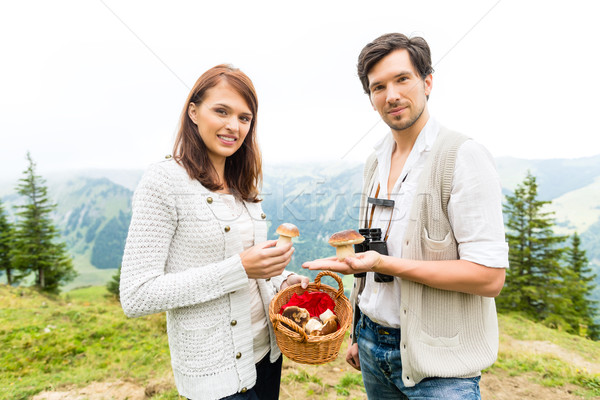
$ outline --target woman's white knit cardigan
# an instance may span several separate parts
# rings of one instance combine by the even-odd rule
[[[248,279],[239,256],[244,248],[228,207],[216,195],[188,176],[184,168],[171,159],[151,166],[142,179],[134,195],[132,205],[133,212],[122,265],[120,289],[121,304],[127,316],[134,317],[166,311],[168,336],[175,382],[181,395],[193,399],[218,399],[254,386],[256,379],[254,364]],[[267,240],[267,224],[260,203],[244,203],[254,223],[255,244]],[[266,281],[260,278],[257,282],[267,315],[269,302],[289,272]],[[280,355],[271,325],[269,325],[271,347],[270,360],[275,361]]]

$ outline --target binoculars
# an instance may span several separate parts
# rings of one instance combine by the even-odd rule
[[[354,247],[356,253],[372,250],[384,255],[388,255],[387,244],[385,240],[382,240],[382,232],[380,228],[369,229],[365,228],[358,231],[365,239],[362,243],[355,244]],[[392,282],[394,278],[393,276],[375,272],[374,277],[375,282]],[[366,273],[362,273],[354,274],[355,277],[365,277]]]

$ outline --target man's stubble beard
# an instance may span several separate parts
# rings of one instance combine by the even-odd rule
[[[415,118],[408,120],[403,123],[399,124],[394,124],[392,119],[392,121],[390,121],[384,120],[389,127],[393,130],[398,131],[400,131],[408,129],[414,125],[420,118],[424,112],[425,106],[423,106],[419,113]]]

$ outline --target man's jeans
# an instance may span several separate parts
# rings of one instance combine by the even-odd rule
[[[400,330],[386,327],[375,323],[363,314],[360,319],[355,332],[359,349],[359,357],[364,385],[369,399],[383,400],[387,399],[420,400],[428,399],[447,400],[480,400],[479,381],[481,377],[465,378],[427,378],[412,387],[405,387],[402,381],[402,366],[400,348]]]

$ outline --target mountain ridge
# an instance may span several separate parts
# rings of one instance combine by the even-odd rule
[[[282,222],[293,222],[299,227],[302,236],[295,241],[296,252],[289,268],[298,271],[302,261],[335,254],[326,241],[331,233],[357,226],[358,203],[362,181],[363,163],[337,162],[278,164],[265,166],[262,195],[264,212],[268,215],[269,239],[277,238],[273,230]],[[102,283],[94,279],[107,281],[108,271],[119,267],[131,213],[131,200],[133,189],[143,174],[141,170],[96,169],[49,175],[47,182],[51,198],[58,204],[55,214],[55,220],[75,258],[76,269],[85,272],[85,284]],[[538,178],[539,192],[554,203],[548,209],[554,212],[558,232],[569,235],[576,231],[580,234],[583,246],[596,272],[600,277],[600,173],[600,155],[578,159],[531,160],[504,157],[496,159],[504,193],[509,193],[522,181],[528,170]],[[11,214],[20,197],[0,187],[5,208]],[[79,277],[70,287],[82,284]],[[578,178],[566,179],[565,174]]]

